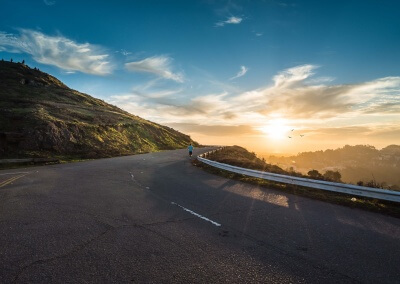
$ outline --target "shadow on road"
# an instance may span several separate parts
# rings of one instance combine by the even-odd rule
[[[305,277],[304,272],[310,270],[303,267],[317,267],[319,272],[308,280],[314,280],[324,275],[331,280],[335,277],[341,277],[343,281],[375,281],[391,282],[399,279],[400,251],[400,223],[398,219],[360,210],[323,202],[239,182],[210,174],[187,163],[176,162],[159,167],[152,175],[158,178],[150,181],[151,191],[166,200],[173,201],[221,224],[221,229],[209,228],[196,237],[202,239],[208,234],[220,236],[224,241],[212,242],[207,246],[226,246],[228,255],[250,255],[253,260],[257,260],[257,264],[265,267],[272,266],[285,275]],[[191,227],[199,224],[188,221],[185,225]],[[187,241],[191,242],[194,238],[189,235]]]

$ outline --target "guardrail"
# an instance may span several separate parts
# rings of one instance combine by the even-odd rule
[[[309,179],[266,172],[243,168],[221,163],[207,159],[205,158],[206,156],[224,148],[219,149],[207,152],[198,156],[197,159],[202,162],[211,166],[228,171],[240,174],[277,182],[302,186],[324,190],[371,198],[396,202],[400,202],[400,192],[390,190],[373,188],[348,184]]]

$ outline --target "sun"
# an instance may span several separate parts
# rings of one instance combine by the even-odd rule
[[[289,133],[291,129],[291,127],[287,125],[287,123],[285,119],[272,119],[265,125],[258,128],[259,130],[265,134],[270,138],[274,140],[281,140],[290,136]]]

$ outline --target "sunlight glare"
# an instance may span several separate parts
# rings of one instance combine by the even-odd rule
[[[291,129],[291,127],[289,127],[284,119],[273,119],[269,121],[269,123],[259,128],[259,130],[265,134],[270,138],[276,140],[281,140],[288,137]]]

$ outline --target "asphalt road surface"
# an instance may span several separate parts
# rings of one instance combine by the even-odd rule
[[[67,164],[0,171],[0,283],[271,283],[400,283],[400,219],[356,209],[349,208],[257,187],[210,174],[192,166],[185,150],[163,152]],[[195,156],[210,149],[195,149]]]

